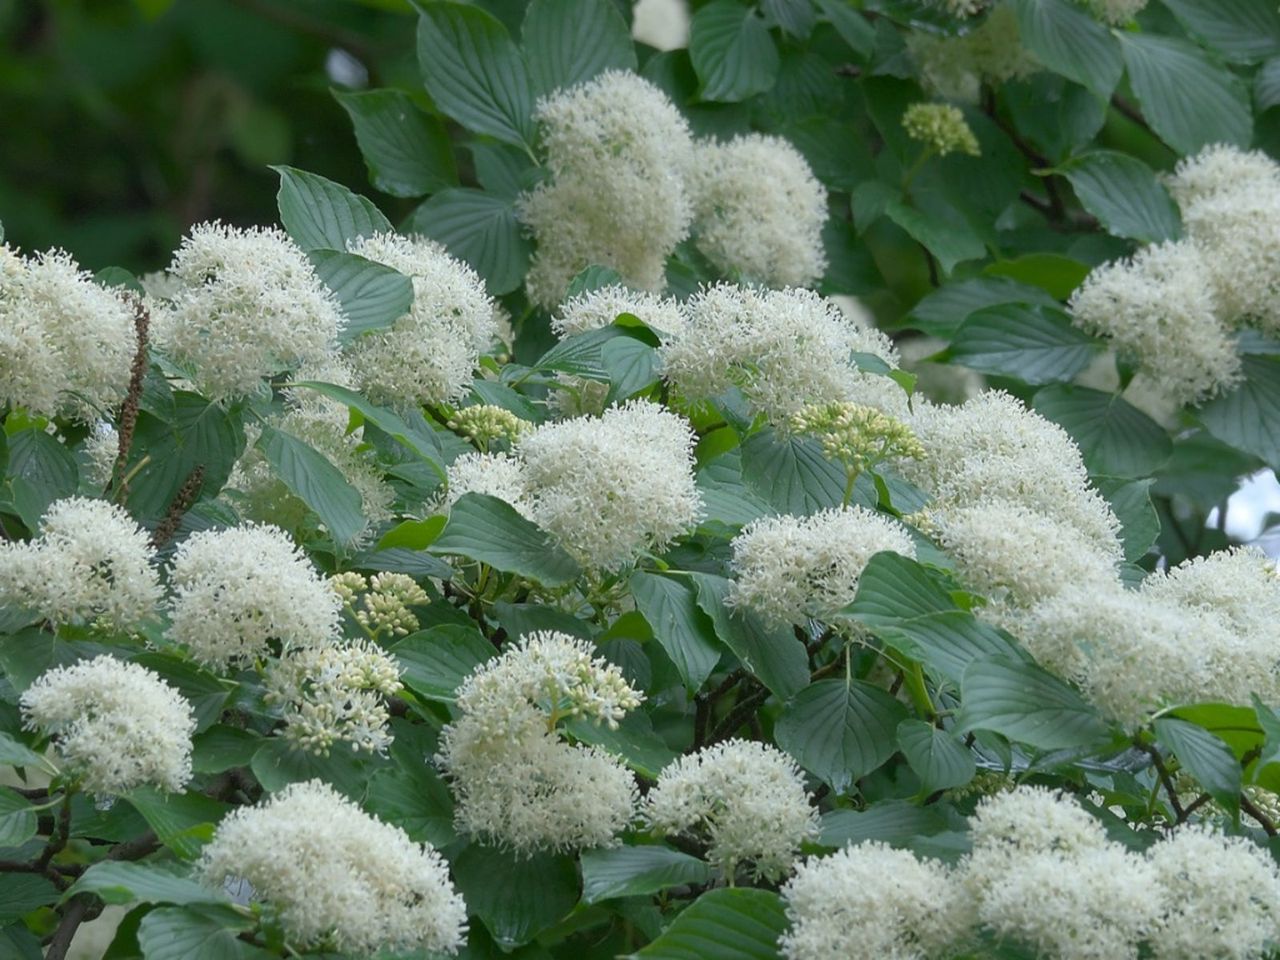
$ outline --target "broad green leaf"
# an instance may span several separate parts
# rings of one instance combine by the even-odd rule
[[[1266,111],[1280,103],[1280,55],[1266,61],[1259,69],[1254,77],[1253,92],[1256,110],[1260,113]]]
[[[879,688],[861,681],[825,680],[809,685],[786,704],[776,723],[774,732],[778,745],[807,770],[830,785],[837,794],[845,793],[855,781],[878,768],[897,751],[896,728],[908,713],[898,700]]]
[[[629,29],[618,9],[610,0],[532,0],[527,9],[522,30],[522,40],[534,93],[543,95],[584,82],[609,69],[635,71],[638,65]]]
[[[689,46],[689,53],[700,84],[700,99],[721,102],[739,102],[771,88],[777,78],[779,67],[778,51],[765,23],[754,10],[734,0],[716,0],[696,11],[692,19]]]
[[[958,214],[951,213],[948,219],[944,219],[937,210],[923,212],[895,196],[888,199],[882,212],[930,252],[937,261],[943,273],[949,275],[959,263],[984,257],[987,251],[982,239],[972,231]]]
[[[1190,722],[1170,717],[1163,717],[1153,722],[1158,741],[1173,753],[1185,769],[1192,774],[1210,796],[1234,815],[1238,811],[1242,780],[1241,768],[1229,746],[1217,736]]]
[[[863,811],[835,810],[823,814],[820,841],[823,846],[838,847],[873,840],[897,847],[907,846],[915,838],[939,833],[948,828],[948,822],[936,806],[918,806],[902,800],[885,800],[873,804]]]
[[[1205,403],[1200,410],[1200,419],[1213,436],[1238,450],[1255,455],[1271,466],[1280,469],[1280,357],[1242,356],[1244,379],[1236,388]]]
[[[1093,484],[1108,502],[1121,525],[1121,536],[1125,560],[1132,563],[1142,558],[1158,539],[1161,527],[1159,517],[1152,503],[1149,491],[1154,481],[1150,478],[1132,480],[1121,478],[1094,476]]]
[[[19,920],[26,914],[43,906],[51,905],[57,902],[60,893],[51,881],[42,875],[34,874],[6,874],[3,883],[4,896],[0,898],[0,926]]]
[[[339,745],[328,756],[313,754],[276,735],[264,741],[251,760],[249,768],[267,793],[277,793],[292,784],[319,778],[328,783],[340,792],[354,799],[360,798],[366,790],[369,774],[362,756],[344,745]]]
[[[443,515],[434,515],[421,520],[406,520],[393,527],[379,539],[377,546],[379,550],[402,548],[413,550],[424,550],[437,539],[447,522],[447,517]]]
[[[569,913],[579,899],[577,868],[571,857],[542,854],[526,859],[472,842],[453,863],[454,878],[466,901],[469,911],[481,921],[499,945],[507,950],[528,942]]]
[[[437,108],[469,130],[526,148],[533,142],[533,95],[524,59],[500,21],[476,6],[434,1],[421,4],[417,40],[418,60],[425,84]]]
[[[195,858],[204,844],[212,837],[214,827],[230,808],[227,804],[209,798],[195,792],[180,794],[165,794],[149,787],[135,789],[123,797],[145,820],[163,844],[185,861]]]
[[[1187,30],[1229,60],[1247,63],[1257,62],[1280,53],[1280,8],[1269,0],[1164,0],[1164,5],[1170,9]]]
[[[31,808],[31,803],[15,791],[6,787],[0,786],[0,848],[20,846],[33,837],[37,831],[37,814]]]
[[[719,888],[704,893],[678,916],[662,934],[641,950],[629,956],[629,960],[776,960],[779,956],[777,941],[789,927],[781,897],[772,891],[750,888]]]
[[[677,759],[678,755],[657,735],[647,714],[638,710],[628,713],[616,730],[580,716],[565,723],[564,728],[575,740],[597,746],[620,757],[626,764],[646,779],[656,780],[663,769]]]
[[[496,653],[494,646],[473,627],[445,624],[411,634],[398,642],[389,650],[401,664],[403,682],[418,695],[427,699],[453,703],[457,688],[467,676]]]
[[[370,403],[363,395],[343,387],[316,381],[301,381],[294,384],[295,387],[306,387],[343,404],[367,421],[411,450],[434,468],[442,480],[446,476],[439,443],[434,434],[421,427],[412,427],[398,415],[389,410]]]
[[[328,459],[300,439],[277,428],[263,424],[257,446],[285,486],[312,509],[339,545],[349,546],[366,527],[360,494]]]
[[[874,49],[875,41],[875,30],[861,12],[842,0],[817,0],[818,7],[822,14],[832,25],[849,46],[862,58],[868,58]]]
[[[815,440],[801,436],[781,436],[769,427],[748,437],[741,445],[743,479],[751,490],[767,501],[779,512],[802,516],[842,503],[847,478],[843,467],[828,460]]]
[[[304,250],[328,249],[345,252],[348,241],[392,230],[390,222],[371,202],[337,183],[321,176],[286,166],[273,167],[282,179],[277,199],[281,220],[290,237]]]
[[[1035,395],[1034,407],[1037,412],[1062,426],[1079,445],[1086,466],[1091,474],[1125,478],[1150,476],[1164,465],[1172,454],[1172,444],[1166,431],[1158,423],[1117,395],[1083,387],[1062,384],[1044,388]]]
[[[0,731],[0,765],[27,768],[35,768],[53,774],[56,770],[49,760],[25,745],[6,732]]]
[[[633,336],[616,336],[605,342],[601,349],[601,361],[609,380],[610,389],[605,402],[609,404],[619,403],[646,390],[658,380],[660,364],[658,351],[651,345]]]
[[[1157,179],[1150,167],[1135,157],[1112,150],[1094,150],[1077,156],[1058,169],[1069,180],[1081,203],[1112,235],[1147,242],[1156,242],[1178,238],[1181,231],[1179,212],[1167,190]]]
[[[1029,384],[1040,384],[1071,380],[1102,352],[1103,345],[1073,326],[1065,312],[1054,308],[1021,304],[1006,304],[982,308],[970,314],[954,335],[950,351],[953,360],[980,372],[1016,377]]]
[[[816,17],[810,0],[761,0],[761,6],[771,22],[776,24],[789,35],[798,39],[807,39],[815,24]]]
[[[262,744],[263,738],[256,733],[237,727],[216,724],[193,738],[193,768],[196,773],[219,773],[234,767],[248,766],[254,754]]]
[[[491,566],[498,570],[529,578],[549,587],[561,586],[575,579],[581,572],[573,559],[542,530],[517,512],[510,504],[489,495],[470,493],[464,495],[451,507],[449,521],[443,533],[430,547],[431,553],[462,556]]]
[[[652,628],[655,637],[672,660],[689,690],[697,690],[715,668],[721,653],[711,619],[698,607],[696,589],[686,582],[657,574],[637,572],[630,578],[630,586],[637,608]]]
[[[1119,33],[1130,82],[1151,127],[1168,145],[1181,154],[1194,154],[1208,144],[1223,143],[1246,146],[1251,142],[1253,125],[1248,95],[1243,83],[1226,68],[1210,59],[1195,45],[1180,39],[1144,33]]]
[[[94,893],[109,904],[150,903],[167,903],[179,905],[226,902],[226,897],[193,879],[187,873],[170,864],[160,864],[105,860],[90,866],[63,896],[64,901],[81,892]]]
[[[590,904],[605,900],[623,897],[648,896],[672,886],[705,883],[710,881],[712,870],[704,861],[664,846],[623,846],[582,851],[580,857],[583,881],[582,902]]]
[[[197,722],[197,733],[213,725],[220,717],[223,707],[235,685],[231,681],[226,681],[188,661],[167,653],[143,653],[132,660],[156,673],[169,685],[176,688],[189,703]]]
[[[1057,307],[1057,300],[1038,287],[999,277],[985,276],[947,283],[920,300],[906,317],[905,325],[939,337],[950,338],[970,314],[985,308],[1003,304]]]
[[[959,607],[926,569],[914,561],[895,553],[883,552],[873,557],[861,575],[856,599],[845,610],[846,614],[872,629],[878,636],[920,660],[938,674],[958,684],[967,667],[978,659],[994,656],[1021,657],[1025,655],[1007,636]]]
[[[1107,741],[1110,730],[1096,709],[1062,681],[1033,663],[1001,657],[974,660],[966,669],[962,679],[962,706],[956,722],[962,730],[990,730],[1015,741],[1046,750],[1091,746]]]
[[[1066,300],[1083,281],[1090,271],[1091,265],[1074,258],[1055,253],[1032,252],[1007,260],[999,260],[984,269],[984,273],[993,277],[1006,277],[1024,284],[1040,288],[1055,300]]]
[[[377,189],[397,197],[419,197],[458,185],[458,175],[450,141],[443,123],[420,108],[411,96],[399,90],[382,89],[347,93],[334,91],[335,98],[351,117],[356,138],[372,183]]]
[[[363,806],[380,819],[400,827],[416,842],[427,842],[441,849],[458,839],[453,820],[454,814],[453,801],[448,787],[424,757],[420,761],[394,769],[379,770],[371,779]]]
[[[1109,98],[1120,79],[1123,69],[1122,59],[1115,40],[1109,31],[1080,8],[1066,0],[1014,0],[1021,42],[1048,68],[1088,88],[1103,99]]]
[[[356,255],[333,250],[312,250],[309,256],[317,274],[339,300],[346,320],[338,339],[345,344],[370,331],[388,327],[409,311],[413,302],[413,287],[410,278],[391,268]]]
[[[932,791],[962,786],[972,780],[976,772],[975,762],[969,749],[954,734],[922,720],[909,718],[902,721],[897,728],[898,744],[913,771],[918,775],[925,790]]]
[[[441,191],[418,207],[409,219],[406,229],[427,235],[444,244],[451,254],[469,263],[485,280],[491,294],[497,295],[510,292],[520,285],[528,269],[531,247],[521,228],[511,199],[495,194],[468,188],[455,188]]]
[[[252,928],[254,921],[228,908],[162,907],[152,910],[141,920],[137,936],[144,960],[260,960],[265,960],[272,955],[257,947],[238,939],[238,933]]]
[[[74,458],[68,449],[54,437],[39,429],[29,428],[8,437],[8,462],[6,478],[18,514],[25,525],[33,531],[38,530],[39,522],[50,504],[75,493],[78,485],[78,469]]]

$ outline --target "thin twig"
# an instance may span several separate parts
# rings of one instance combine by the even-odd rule
[[[1274,822],[1264,813],[1260,810],[1248,796],[1242,793],[1240,797],[1240,808],[1260,824],[1269,837],[1276,837],[1278,832]]]
[[[74,937],[81,923],[87,918],[94,899],[87,895],[80,895],[73,898],[48,944],[45,960],[64,960]]]
[[[1157,748],[1149,744],[1137,742],[1138,748],[1148,755],[1152,760],[1161,782],[1168,796],[1170,805],[1174,812],[1178,823],[1182,823],[1187,814],[1182,806],[1170,775]]]

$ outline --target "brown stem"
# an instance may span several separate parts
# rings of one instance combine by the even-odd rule
[[[1277,829],[1273,821],[1257,807],[1247,795],[1241,793],[1240,802],[1241,809],[1260,824],[1269,837],[1277,837]]]
[[[1170,805],[1174,812],[1178,823],[1183,822],[1187,814],[1180,802],[1170,775],[1157,748],[1149,744],[1138,742],[1137,746],[1151,758],[1163,786],[1168,796]]]
[[[769,691],[762,688],[741,699],[720,724],[716,726],[706,741],[710,744],[714,744],[728,738],[753,716],[756,710],[768,699]]]
[[[1111,99],[1111,106],[1128,119],[1150,132],[1150,127],[1145,118],[1137,106],[1118,94],[1114,94]]]
[[[193,469],[171,501],[165,515],[152,534],[150,542],[153,547],[158,550],[168,543],[176,532],[183,518],[197,497],[202,487],[205,471],[203,464],[198,464]]]
[[[87,919],[94,898],[88,895],[80,895],[73,898],[48,944],[45,960],[64,960],[74,937],[81,923]]]

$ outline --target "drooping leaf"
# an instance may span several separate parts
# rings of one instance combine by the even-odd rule
[[[278,201],[281,220],[290,237],[305,251],[321,249],[346,251],[348,241],[392,230],[390,222],[369,200],[357,195],[342,185],[318,175],[286,166],[273,167],[281,177]]]
[[[1194,723],[1171,717],[1162,717],[1153,722],[1157,739],[1174,754],[1185,769],[1192,774],[1210,796],[1234,815],[1238,811],[1242,786],[1241,767],[1228,745],[1218,737]]]
[[[527,58],[530,78],[535,94],[543,95],[584,82],[609,69],[634,71],[638,68],[635,51],[627,25],[616,6],[607,0],[532,0],[526,11],[522,32],[522,39]]]
[[[912,769],[919,777],[925,789],[931,791],[959,787],[969,782],[975,776],[976,768],[972,754],[959,738],[949,731],[943,730],[923,720],[909,718],[902,721],[897,728],[898,744]]]
[[[572,858],[542,854],[526,859],[472,842],[453,864],[454,879],[466,900],[469,911],[479,918],[499,945],[508,949],[527,943],[543,930],[557,922],[573,908],[579,897],[577,870]]]
[[[37,816],[30,802],[18,793],[6,787],[0,787],[0,848],[20,846],[35,835],[37,830]]]
[[[1093,474],[1117,477],[1146,477],[1154,473],[1167,462],[1172,453],[1172,444],[1166,431],[1158,423],[1117,395],[1074,385],[1061,384],[1044,388],[1035,395],[1034,407],[1037,412],[1062,426],[1079,445],[1086,467]]]
[[[449,521],[444,531],[430,548],[432,553],[461,556],[490,565],[499,570],[524,576],[550,587],[560,586],[576,578],[580,571],[572,558],[536,525],[519,514],[510,504],[489,495],[469,493],[464,495],[451,507]]]
[[[64,901],[81,892],[95,894],[110,904],[148,903],[193,904],[226,903],[226,897],[189,876],[187,872],[175,868],[171,865],[105,860],[90,866],[64,895]]]
[[[379,190],[398,197],[419,197],[458,185],[458,176],[451,145],[443,123],[420,108],[409,94],[396,90],[383,89],[358,92],[334,92],[335,97],[352,119],[356,138],[373,184]]]
[[[789,926],[781,898],[772,891],[749,888],[719,888],[705,893],[681,913],[661,935],[638,952],[631,954],[628,960],[776,960],[779,956],[777,941]]]
[[[315,449],[289,433],[268,425],[263,425],[257,446],[276,474],[289,490],[306,504],[320,519],[338,544],[349,546],[367,525],[362,512],[361,495],[332,463]]]
[[[981,308],[970,314],[954,335],[950,352],[952,359],[981,372],[1016,377],[1030,384],[1070,381],[1102,352],[1103,345],[1073,326],[1065,312],[1054,308],[1021,304],[1005,304]]]
[[[711,878],[711,868],[704,861],[664,846],[624,846],[583,851],[580,858],[583,878],[583,902],[588,904],[620,897],[647,896],[672,886],[705,883]]]
[[[957,721],[960,728],[966,730],[988,730],[999,733],[1013,740],[1046,750],[1091,746],[1106,742],[1111,731],[1096,709],[1062,681],[1033,663],[1001,656],[975,660],[965,670],[962,681],[962,706]]]
[[[837,794],[846,792],[853,782],[878,768],[897,751],[896,728],[907,715],[906,708],[896,699],[876,686],[859,681],[825,680],[809,685],[786,704],[775,726],[775,737],[779,745],[807,770],[828,783]]]
[[[637,608],[652,628],[655,637],[672,660],[689,690],[697,690],[714,669],[721,655],[712,621],[698,606],[696,589],[688,583],[658,574],[636,572],[629,581]]]
[[[523,233],[511,198],[469,188],[453,188],[437,193],[415,210],[406,228],[433,238],[445,245],[449,252],[470,264],[485,280],[490,292],[495,295],[508,293],[520,285],[528,269],[531,245]]]
[[[778,75],[779,63],[778,51],[763,20],[750,8],[733,0],[717,0],[697,10],[692,20],[689,44],[689,53],[701,87],[700,96],[705,100],[723,102],[741,101],[772,87]]]
[[[339,337],[340,342],[349,342],[370,331],[388,327],[410,310],[413,302],[413,286],[409,278],[391,268],[357,255],[333,250],[312,250],[309,256],[318,276],[337,297],[346,320]]]
[[[1136,157],[1110,150],[1094,150],[1077,156],[1061,167],[1060,171],[1070,182],[1082,204],[1112,235],[1147,242],[1158,242],[1177,238],[1181,231],[1179,212],[1168,192],[1148,166]]]

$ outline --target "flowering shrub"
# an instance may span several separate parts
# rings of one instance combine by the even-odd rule
[[[696,3],[689,33],[663,50],[638,42],[611,0],[531,0],[517,35],[481,5],[425,0],[415,15],[422,91],[388,89],[341,95],[376,188],[417,205],[397,226],[354,186],[280,166],[279,226],[194,225],[160,274],[89,273],[65,251],[0,250],[0,956],[64,958],[107,905],[123,907],[99,954],[119,960],[260,960],[265,957],[844,958],[1263,958],[1280,956],[1280,575],[1264,553],[1225,536],[1225,504],[1245,474],[1280,463],[1280,164],[1275,161],[1280,12],[1272,0],[779,0]]]

